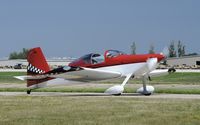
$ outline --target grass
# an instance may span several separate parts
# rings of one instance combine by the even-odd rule
[[[23,83],[24,85],[25,81],[17,80],[19,79],[14,78],[14,76],[18,76],[25,75],[27,74],[24,72],[0,72],[0,83]]]
[[[173,89],[169,88],[171,89],[167,88],[169,89],[157,89],[156,88],[155,93],[162,93],[175,94],[200,94],[200,89],[199,88],[193,89]]]
[[[143,99],[127,97],[128,98],[120,97],[68,97],[64,96],[54,97],[16,96],[17,97],[9,96],[0,96],[0,124],[3,125],[63,125],[67,124],[72,125],[112,125],[161,125],[195,125],[200,124],[200,100],[166,99]]]
[[[151,82],[150,80],[150,84],[200,84],[200,73],[175,73],[168,75],[154,78],[153,77]],[[14,76],[26,75],[26,73],[24,72],[0,72],[0,83],[25,83],[25,81],[22,81],[14,78]],[[117,83],[115,84],[122,83],[123,81],[123,79],[115,79],[111,80],[101,81],[98,82],[97,80],[97,83],[103,83],[110,84]],[[137,84],[141,84],[141,80],[139,79],[133,79],[129,81],[130,85],[132,83]]]
[[[109,96],[105,97],[97,96],[99,97],[91,96],[93,97],[77,96],[58,96],[54,97],[48,96],[49,97],[33,96],[0,96],[0,125],[62,125],[66,124],[73,125],[120,125],[166,125],[196,125],[200,124],[200,100],[190,99],[158,99],[122,97],[117,97]],[[149,82],[152,84],[170,84],[171,88],[156,88],[156,93],[169,93],[196,94],[200,94],[200,88],[182,88],[173,87],[172,83],[180,85],[185,84],[190,84],[200,85],[200,73],[176,73],[168,76],[153,78],[153,81]],[[39,92],[103,92],[109,87],[105,85],[100,87],[91,86],[81,87],[75,87],[69,86],[62,88],[45,88],[33,90],[33,91]],[[11,83],[24,84],[26,83],[21,81],[13,78],[13,76],[25,75],[25,73],[12,72],[0,73],[0,83]],[[21,87],[23,88],[0,88],[0,91],[11,91],[9,92],[17,91],[24,92],[28,89]],[[123,79],[117,79],[110,81],[104,81],[99,83],[115,84],[121,83]],[[126,86],[125,92],[130,93],[134,92],[136,88]],[[141,80],[132,80],[128,83],[141,83]]]
[[[200,84],[200,73],[173,73],[165,76],[153,78],[151,82],[152,84],[156,83],[163,84]]]
[[[71,93],[75,92],[86,93],[90,92],[95,93],[104,93],[104,91],[108,88],[106,87],[100,87],[102,88],[96,87],[82,87],[84,88],[76,87],[66,87],[62,88],[58,87],[60,88],[43,88],[32,90],[34,92],[73,92]],[[177,87],[173,88],[174,87],[170,88],[157,88],[155,89],[155,93],[160,93],[177,94],[200,94],[200,89],[198,88],[175,88]],[[25,88],[0,88],[0,92],[25,92],[28,90]],[[135,93],[137,88],[127,87],[125,87],[125,89],[124,93]]]
[[[172,83],[173,84],[177,84],[180,85],[184,84],[193,85],[199,85],[200,83],[200,73],[175,73],[170,75],[154,78],[153,77],[153,81],[150,81],[150,84],[159,85],[157,84],[166,85],[164,84],[172,85],[172,87],[168,88],[156,88],[155,94],[156,93],[170,93],[189,94],[200,94],[200,90],[198,87],[194,88],[181,88],[173,87]],[[74,87],[66,86],[68,87],[56,88],[45,88],[33,90],[33,91],[40,92],[94,92],[101,93],[105,91],[108,87],[108,86],[99,87],[95,86],[89,87],[90,86],[78,87]],[[21,81],[14,78],[12,77],[15,76],[26,75],[26,73],[22,72],[0,72],[0,85],[1,83],[18,84],[26,84],[25,81]],[[11,92],[15,91],[18,92],[26,92],[27,89],[22,87],[21,88],[13,87],[3,88],[3,86],[0,90],[1,92],[6,91]],[[104,84],[106,83],[112,85],[114,82],[114,84],[118,84],[122,83],[123,79],[115,79],[113,80],[98,82],[99,83]],[[133,88],[133,86],[129,87],[127,85],[124,92],[128,93],[132,93],[136,91],[137,88]],[[138,83],[136,84],[141,84],[141,80],[135,79],[134,80],[130,80],[129,84],[133,84]]]
[[[153,80],[148,83],[152,84],[200,84],[200,73],[189,73],[183,72],[185,73],[173,73],[165,76],[155,77],[151,79]],[[101,82],[100,80],[100,83],[122,83],[124,79],[115,79],[113,80],[109,80],[103,81]],[[142,84],[142,80],[140,79],[132,79],[128,81],[130,82],[128,83],[133,84],[131,83],[136,84]]]

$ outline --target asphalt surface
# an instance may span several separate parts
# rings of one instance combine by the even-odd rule
[[[26,94],[26,92],[0,92],[0,96],[57,96],[74,97],[83,97],[81,96],[90,97],[94,96],[99,97],[118,97],[125,98],[123,97],[134,98],[144,98],[157,99],[155,98],[162,99],[200,99],[200,95],[196,94],[153,94],[149,96],[145,96],[137,93],[125,93],[119,96],[115,96],[102,93],[71,93],[55,92],[33,92],[29,95]]]

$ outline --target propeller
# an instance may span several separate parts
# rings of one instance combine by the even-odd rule
[[[156,68],[158,61],[158,59],[156,58],[151,58],[147,60],[147,65],[149,72],[150,72]]]
[[[160,54],[164,55],[166,59],[169,55],[169,48],[167,47],[165,47]]]

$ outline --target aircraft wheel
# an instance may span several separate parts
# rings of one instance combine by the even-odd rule
[[[152,93],[146,93],[143,95],[148,96],[152,95],[150,94]]]
[[[146,92],[141,93],[146,96],[149,96],[153,93],[149,92],[146,91]]]
[[[147,96],[150,96],[152,94],[150,93],[146,94],[143,95]]]

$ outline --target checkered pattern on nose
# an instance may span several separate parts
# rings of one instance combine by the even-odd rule
[[[34,65],[29,64],[27,68],[28,71],[40,74],[44,73],[46,72],[42,70],[37,68],[37,67],[32,66]]]

